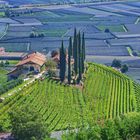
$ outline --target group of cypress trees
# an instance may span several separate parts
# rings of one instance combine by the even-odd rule
[[[85,39],[84,34],[83,32],[82,37],[80,32],[79,30],[78,34],[75,28],[73,40],[71,36],[69,39],[68,56],[67,58],[66,52],[64,48],[63,42],[62,40],[62,45],[60,49],[60,78],[61,82],[63,82],[65,78],[66,66],[66,60],[68,57],[68,84],[71,84],[72,76],[74,76],[74,77],[73,81],[74,80],[76,84],[79,84],[82,78],[82,73],[83,75],[84,71],[85,66],[84,68],[85,54]],[[74,63],[72,66],[72,58]]]

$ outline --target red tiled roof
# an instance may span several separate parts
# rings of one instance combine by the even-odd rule
[[[33,63],[37,64],[41,66],[46,62],[46,58],[45,55],[44,55],[40,53],[36,52],[31,54],[30,54],[24,57],[23,60],[18,63],[17,66],[23,65],[31,62],[32,63]]]

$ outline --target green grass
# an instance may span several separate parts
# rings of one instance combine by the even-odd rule
[[[53,37],[60,37],[64,35],[67,31],[67,29],[54,29],[56,30],[52,29],[47,29],[49,30],[44,30],[40,31],[42,30],[37,31],[37,33],[42,33],[46,36]]]
[[[108,29],[112,32],[125,32],[123,25],[119,25],[121,26],[98,26],[96,27],[103,31],[105,31],[105,29]]]
[[[131,57],[132,55],[133,57],[133,51],[130,47],[126,47]]]
[[[43,81],[37,81],[28,87],[26,87],[21,91],[18,92],[12,96],[3,101],[0,105],[0,120],[5,118],[7,127],[9,122],[7,117],[7,113],[14,108],[24,106],[36,107],[37,109],[46,121],[49,131],[59,130],[71,128],[77,128],[82,126],[86,126],[90,122],[96,121],[100,123],[107,119],[111,119],[120,116],[121,114],[125,114],[129,112],[134,112],[140,110],[140,98],[139,100],[140,92],[140,86],[134,82],[126,76],[112,69],[102,65],[93,64],[89,64],[88,69],[85,75],[84,86],[83,90],[78,88],[64,85],[52,80],[46,79]]]
[[[91,21],[91,17],[93,16],[90,15],[64,15],[60,17],[51,18],[47,18],[41,19],[39,20],[43,23],[52,22],[57,22],[55,21],[60,22],[67,22],[65,21],[69,22],[80,21]]]
[[[7,80],[7,74],[6,76],[7,72],[3,67],[2,69],[0,66],[0,85],[6,82]]]
[[[0,12],[0,17],[4,17],[5,15],[5,13],[4,12]]]
[[[20,61],[18,60],[8,60],[10,66],[11,65],[15,65]],[[0,60],[1,63],[1,61],[5,62],[7,60]]]
[[[20,61],[16,60],[10,60],[8,61],[10,65],[15,65]]]
[[[45,17],[50,18],[61,17],[59,15],[49,11],[45,11],[41,12],[37,12],[26,14],[23,15],[26,16],[41,16],[39,17],[43,16],[47,16]],[[22,14],[21,15],[22,17]]]

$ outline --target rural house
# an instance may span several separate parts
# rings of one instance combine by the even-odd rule
[[[46,61],[46,59],[45,55],[42,54],[38,52],[34,52],[34,53],[27,55],[17,64],[15,69],[12,71],[8,73],[8,79],[10,79],[8,80],[17,78],[21,75],[26,75],[32,72],[32,73],[36,73],[41,72],[42,69]]]

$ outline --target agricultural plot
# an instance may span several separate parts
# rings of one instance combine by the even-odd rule
[[[138,9],[139,8],[135,7],[123,4],[124,3],[117,4],[119,3],[113,3],[115,4],[103,5],[96,6],[96,7],[97,9],[102,11],[103,10],[104,11],[111,12],[117,15],[124,16],[130,15],[128,16],[132,15],[135,16],[139,16],[140,14],[140,13],[131,11],[134,9]],[[94,8],[95,6],[91,6],[91,8]]]
[[[85,85],[83,90],[69,86],[65,86],[52,80],[46,79],[43,81],[37,81],[27,88],[25,88],[19,93],[17,93],[3,101],[0,105],[0,119],[3,120],[4,118],[4,125],[9,126],[9,123],[7,115],[8,112],[17,106],[25,106],[36,107],[38,111],[43,117],[48,125],[49,132],[50,131],[68,129],[72,128],[72,129],[87,125],[89,122],[94,121],[100,122],[110,118],[114,118],[126,113],[131,112],[137,111],[139,108],[139,100],[137,100],[137,96],[140,89],[138,87],[134,82],[127,77],[116,71],[110,68],[100,65],[90,64],[87,72],[85,76]]]
[[[140,8],[140,2],[136,1],[137,2],[127,2],[128,5]]]
[[[29,17],[31,18],[29,18],[24,17],[20,18],[12,18],[18,22],[17,24],[13,24],[10,26],[24,26],[22,25],[27,26],[31,26],[38,25],[42,25],[42,23],[38,20],[34,18]]]
[[[100,17],[96,18],[98,17],[93,17],[92,20],[94,24],[94,25],[99,26],[113,26],[118,25],[116,26],[120,25],[118,26],[125,24],[134,24],[137,19],[137,17],[131,16],[108,16],[106,17]]]
[[[0,12],[0,17],[4,17],[5,15],[5,13],[4,12]]]
[[[140,83],[140,68],[129,68],[129,72],[128,70],[127,75],[139,83]]]
[[[63,22],[68,21],[66,22],[80,21],[91,21],[89,20],[93,17],[92,16],[86,15],[67,15],[63,16],[55,18],[48,18],[44,17],[46,18],[40,17],[36,17],[44,24],[48,22],[55,22],[55,21],[59,22]]]
[[[139,68],[140,63],[139,65],[140,59],[139,57],[125,56],[98,56],[92,55],[88,55],[87,54],[86,59],[88,62],[93,62],[101,64],[109,65],[109,67],[112,63],[112,60],[116,59],[121,60],[124,64],[128,64],[130,68],[132,66],[133,66],[137,68],[138,66]]]
[[[89,47],[108,47],[105,41],[103,40],[97,40],[89,39],[84,40],[86,41],[86,46]]]
[[[126,32],[114,32],[113,34],[118,38],[122,38],[120,39],[127,38],[127,39],[130,38],[139,38],[140,37],[140,33]]]
[[[15,32],[11,32],[9,30],[4,38],[5,39],[16,38],[21,37],[19,38],[29,37],[30,33],[31,32],[26,32],[20,31],[22,32],[19,31]]]
[[[137,51],[140,52],[140,44],[134,44],[136,45],[131,45],[131,47],[132,49]]]
[[[29,51],[30,47],[30,43],[0,43],[0,47],[4,47],[6,51],[11,52],[24,52]]]
[[[137,59],[131,60],[126,61],[126,63],[127,63],[129,67],[134,68],[140,68],[140,58],[138,56]]]
[[[49,29],[43,30],[45,29],[41,30],[34,29],[35,33],[40,34],[44,34],[44,36],[49,37],[62,37],[67,31],[67,29]]]
[[[128,40],[128,38],[120,39],[112,39],[107,41],[112,45],[131,45],[129,46],[134,45],[138,45],[140,42],[140,40],[137,38],[131,38],[131,36]],[[117,34],[117,33],[116,32],[116,34]]]
[[[13,24],[17,24],[20,23],[12,19],[8,18],[0,18],[0,23]]]
[[[99,56],[97,55],[102,56],[129,56],[129,54],[126,48],[124,47],[86,47],[86,54],[89,55],[96,55]]]
[[[108,29],[112,32],[125,32],[124,27],[123,25],[118,26],[120,25],[116,26],[97,26],[97,28],[98,28],[102,31],[106,31],[104,30]]]
[[[114,39],[116,37],[110,33],[107,33],[103,32],[101,33],[87,34],[85,36],[86,38],[91,39],[104,40],[110,39]]]
[[[35,28],[32,26],[27,26],[21,25],[23,26],[9,26],[8,31],[11,32],[30,32]]]
[[[51,40],[47,40],[49,41],[45,41],[41,42],[42,41],[32,42],[31,45],[31,50],[34,51],[42,51],[40,52],[45,51],[46,51],[46,53],[53,50],[59,50],[59,49],[61,45],[61,40],[56,40],[58,41],[54,40],[55,41]],[[64,43],[65,47],[68,47],[68,41],[65,41],[64,39]]]
[[[1,38],[6,34],[8,27],[8,25],[7,24],[0,23],[0,38]]]
[[[7,72],[7,71],[0,67],[0,86],[7,81],[7,74],[6,76]],[[1,61],[0,60],[0,62],[1,62]]]
[[[126,24],[125,27],[127,28],[128,32],[139,34],[140,34],[140,24]]]

